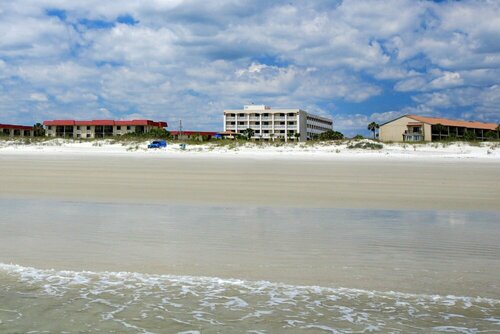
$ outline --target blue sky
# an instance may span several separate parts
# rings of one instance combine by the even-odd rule
[[[368,1],[361,0],[341,1],[324,0],[308,1],[221,0],[217,1],[146,0],[112,1],[17,0],[0,2],[0,122],[29,124],[47,119],[144,118],[168,121],[174,131],[181,118],[186,129],[201,130],[220,130],[222,126],[222,110],[253,103],[281,107],[300,108],[311,112],[333,117],[335,129],[350,135],[367,132],[366,125],[372,121],[382,122],[403,114],[415,114],[495,122],[500,122],[500,1],[490,0],[462,1],[428,1],[406,0]]]

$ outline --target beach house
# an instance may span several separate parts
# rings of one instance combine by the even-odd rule
[[[170,131],[170,133],[173,139],[178,140],[206,140],[221,137],[218,132],[208,131]]]
[[[140,134],[150,132],[153,128],[158,128],[162,129],[168,127],[167,122],[147,120],[89,120],[85,121],[71,120],[52,120],[43,122],[46,132],[46,136],[51,137],[80,138],[102,138],[133,133]]]
[[[33,137],[34,135],[34,128],[31,126],[14,125],[10,124],[0,124],[0,136],[19,137]]]
[[[498,135],[498,124],[494,123],[485,123],[473,121],[453,120],[442,118],[418,116],[416,115],[405,115],[380,125],[379,132],[379,139],[384,142],[392,141],[397,142],[406,141],[410,142],[419,141],[431,141],[456,139],[475,140],[481,140],[496,139]]]
[[[268,141],[277,139],[286,141],[290,140],[301,141],[305,141],[333,128],[333,120],[329,118],[312,114],[300,109],[274,109],[268,106],[262,105],[245,105],[243,109],[228,110],[224,110],[224,132],[230,131],[239,134],[245,133],[247,129],[251,129],[253,133],[252,139]]]

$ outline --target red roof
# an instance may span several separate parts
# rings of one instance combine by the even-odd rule
[[[33,130],[33,127],[29,126],[16,125],[8,124],[0,124],[0,128],[5,129],[23,130]]]
[[[212,136],[218,134],[218,132],[199,131],[182,131],[182,134],[185,135],[195,135]],[[180,134],[180,131],[170,131],[170,134],[175,136]]]
[[[161,127],[163,128],[168,126],[167,122],[147,120],[85,120],[81,121],[73,120],[52,120],[50,121],[45,121],[42,123],[46,126],[73,126],[77,125],[86,126],[116,126],[114,125],[123,126],[148,126]]]
[[[408,115],[407,117],[411,118],[420,122],[421,122],[433,125],[440,124],[444,126],[462,127],[469,128],[479,129],[492,130],[496,130],[499,124],[491,123],[486,123],[471,121],[451,120],[443,118],[428,117],[412,115]]]

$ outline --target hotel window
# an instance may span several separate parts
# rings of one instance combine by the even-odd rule
[[[91,129],[91,127],[89,126],[87,126],[87,130],[90,131]]]
[[[127,130],[131,130],[131,126],[127,126]]]
[[[52,126],[48,126],[48,130],[52,130]]]
[[[89,134],[87,134],[86,137],[89,138],[92,136]]]
[[[80,130],[80,126],[77,126],[76,129],[79,130]]]
[[[118,126],[116,127],[119,132],[121,130],[121,126]]]

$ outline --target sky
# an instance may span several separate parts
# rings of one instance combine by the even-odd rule
[[[442,1],[396,0],[375,1],[361,0],[287,0],[219,0],[215,1],[175,0],[84,1],[64,0],[17,0],[0,2],[0,123],[30,124],[51,119],[148,119],[168,121],[170,130],[176,130],[181,119],[185,130],[222,130],[223,110],[241,108],[246,104],[263,104],[276,108],[298,108],[334,119],[334,128],[348,135],[367,134],[366,125],[372,121],[381,123],[404,114],[414,114],[500,123],[500,0]]]

